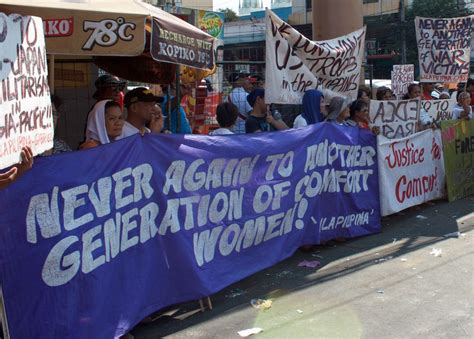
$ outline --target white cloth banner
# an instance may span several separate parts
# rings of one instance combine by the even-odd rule
[[[394,140],[378,136],[378,151],[379,185],[382,216],[389,215],[410,207],[432,200],[444,197],[446,180],[443,155],[441,134],[440,130],[428,129],[408,137]]]
[[[408,100],[399,100],[383,101],[371,100],[369,109],[370,127],[379,127],[381,136],[391,139],[405,137],[415,133],[417,129],[420,113],[421,100],[417,99],[412,99]]]
[[[448,82],[453,83],[466,82],[469,77],[470,71],[471,41],[471,37],[473,30],[472,26],[474,14],[466,17],[450,18],[431,18],[415,17],[416,35],[420,68],[420,82]]]
[[[22,146],[30,146],[35,156],[52,148],[54,132],[48,78],[47,60],[42,19],[37,17],[21,16],[16,14],[6,15],[0,12],[0,25],[3,29],[0,35],[0,79],[2,83],[0,87],[0,168],[4,168],[20,161],[20,154]]]
[[[269,103],[292,104],[301,104],[301,100],[305,91],[316,88],[322,91],[327,97],[338,96],[346,96],[356,100],[360,80],[361,68],[364,54],[365,36],[365,27],[342,37],[324,41],[312,41],[308,39],[274,14],[271,10],[266,10],[266,48],[265,101]]]
[[[414,82],[414,64],[408,64],[406,65],[394,65],[391,73],[391,77],[392,89],[397,98],[401,99],[408,91],[408,86]]]
[[[437,100],[422,100],[421,105],[422,105],[421,109],[427,112],[427,113],[433,121],[438,122],[444,120],[453,120],[453,109],[457,103],[456,99],[439,99]]]

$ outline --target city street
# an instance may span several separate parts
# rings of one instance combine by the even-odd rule
[[[211,311],[192,313],[199,308],[199,303],[195,302],[173,308],[154,322],[140,324],[131,333],[138,339],[164,337],[181,338],[187,337],[224,338],[238,337],[238,331],[255,327],[264,329],[257,337],[280,338],[413,338],[418,337],[443,338],[470,338],[474,336],[474,282],[473,278],[474,258],[473,242],[474,232],[474,196],[455,202],[437,201],[383,219],[382,233],[337,244],[333,247],[324,247],[313,253],[296,252],[291,258],[231,286],[211,297],[213,306]],[[271,308],[267,310],[258,310],[251,307],[250,300],[257,298],[273,300]],[[302,260],[319,260],[322,265],[317,268],[297,267]]]

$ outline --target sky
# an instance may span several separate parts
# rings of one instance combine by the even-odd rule
[[[216,10],[220,8],[229,8],[233,9],[238,15],[239,1],[240,0],[215,0],[213,1],[214,9]],[[265,9],[265,6],[270,7],[271,0],[263,0],[263,5]]]

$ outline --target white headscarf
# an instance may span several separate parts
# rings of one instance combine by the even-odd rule
[[[110,143],[105,124],[105,106],[107,102],[112,100],[103,100],[96,103],[90,112],[87,123],[86,134],[86,140],[93,140],[98,141],[102,144]]]

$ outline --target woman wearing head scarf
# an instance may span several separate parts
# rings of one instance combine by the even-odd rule
[[[313,89],[305,92],[302,100],[303,108],[303,113],[297,116],[293,124],[293,127],[296,128],[304,127],[309,125],[318,123],[323,121],[323,117],[321,111],[321,101],[324,95],[320,91]]]
[[[122,111],[119,104],[113,101],[108,100],[104,100],[97,103],[94,107],[89,116],[86,132],[86,141],[78,148],[83,149],[90,148],[109,143],[119,139],[122,134],[124,119]]]
[[[350,102],[347,98],[337,97],[333,97],[330,102],[328,109],[328,114],[325,120],[329,122],[334,122],[343,125],[350,126],[354,126],[354,123],[351,121],[347,121],[350,115]]]

